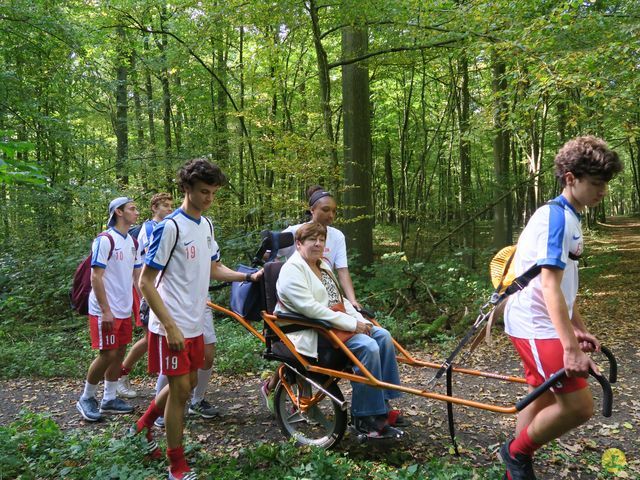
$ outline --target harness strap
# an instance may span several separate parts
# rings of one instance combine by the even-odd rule
[[[457,442],[455,436],[455,422],[453,414],[453,406],[452,402],[447,402],[447,410],[448,424],[449,432],[452,443],[454,450],[455,456],[460,456],[458,447]],[[449,366],[446,371],[446,392],[447,396],[452,397],[452,366]]]

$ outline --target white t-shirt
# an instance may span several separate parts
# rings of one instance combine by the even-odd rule
[[[172,317],[185,338],[197,337],[203,333],[203,321],[210,278],[211,262],[219,260],[220,254],[218,245],[214,238],[212,224],[205,218],[196,219],[187,215],[182,209],[177,209],[155,227],[145,262],[148,266],[158,270],[163,270],[167,264],[172,249],[176,241],[176,227],[171,218],[178,224],[179,233],[175,249],[158,287],[158,291]],[[166,335],[164,327],[151,309],[149,324],[149,330],[157,334]]]
[[[127,318],[131,316],[133,300],[133,270],[142,266],[133,238],[129,234],[124,235],[114,228],[110,228],[106,231],[114,241],[114,247],[109,259],[109,254],[111,247],[109,239],[104,236],[100,236],[95,239],[92,246],[92,257],[91,264],[92,268],[101,268],[105,270],[103,279],[107,300],[112,313],[115,318]],[[103,314],[93,290],[92,289],[89,298],[89,314],[99,316]]]
[[[578,261],[569,259],[569,253],[578,256],[582,253],[584,246],[580,215],[562,195],[553,200],[564,206],[546,204],[539,208],[534,214],[520,236],[514,260],[515,273],[518,277],[534,265],[555,267],[564,270],[561,283],[561,287],[571,318],[578,288]],[[559,338],[551,320],[542,294],[541,275],[537,275],[526,287],[509,298],[505,311],[505,330],[510,336],[526,339],[542,339]]]
[[[328,225],[325,248],[323,256],[323,260],[329,264],[332,269],[348,268],[348,263],[346,249],[346,243],[344,234],[340,230]],[[278,256],[285,256],[288,260],[296,251],[295,245],[278,250]],[[288,226],[283,232],[290,232],[295,236],[296,231],[304,224]]]

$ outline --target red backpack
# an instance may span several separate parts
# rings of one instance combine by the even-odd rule
[[[71,308],[81,315],[88,315],[88,302],[91,289],[91,267],[92,251],[78,266],[74,274],[72,287],[69,293]],[[114,250],[115,242],[109,233],[103,232],[98,235],[98,237],[103,236],[108,238],[110,243],[110,248],[108,258],[109,260]]]

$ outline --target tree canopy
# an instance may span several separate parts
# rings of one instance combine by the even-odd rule
[[[315,0],[270,2],[121,0],[106,2],[13,0],[0,6],[0,203],[3,219],[0,230],[4,244],[29,239],[30,229],[38,229],[52,246],[75,234],[94,234],[104,224],[106,202],[117,193],[126,193],[145,202],[153,191],[175,191],[174,172],[186,159],[206,155],[221,166],[231,180],[214,216],[220,225],[251,231],[300,219],[307,185],[322,183],[342,197],[342,227],[358,240],[374,224],[398,224],[401,231],[401,251],[410,249],[406,239],[437,224],[450,231],[460,224],[493,218],[496,244],[505,244],[536,206],[558,190],[551,169],[554,152],[569,137],[588,133],[604,137],[622,155],[628,168],[612,186],[610,198],[597,214],[640,211],[638,70],[639,4],[630,0],[610,1],[347,1],[336,4]],[[461,228],[453,237],[455,245],[473,248],[472,228]],[[370,263],[370,238],[358,244],[364,263]]]

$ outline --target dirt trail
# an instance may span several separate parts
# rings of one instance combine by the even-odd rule
[[[599,227],[599,232],[587,240],[588,269],[597,269],[581,287],[581,310],[591,329],[617,356],[619,363],[619,381],[614,387],[614,412],[611,418],[603,418],[600,413],[600,391],[594,386],[598,412],[590,422],[556,443],[541,450],[536,459],[536,470],[540,479],[596,479],[602,471],[600,456],[609,447],[619,448],[626,454],[629,464],[624,478],[640,478],[640,445],[637,439],[640,429],[640,343],[638,326],[640,301],[640,220],[614,219]],[[191,419],[187,425],[188,437],[218,455],[238,455],[241,448],[259,441],[282,442],[283,438],[275,422],[265,409],[258,391],[259,379],[254,375],[228,377],[214,376],[207,397],[221,409],[222,417],[214,420]],[[358,445],[352,437],[346,436],[339,448],[357,458],[373,460],[381,458],[420,462],[435,457],[450,457],[451,463],[457,460],[450,456],[445,404],[412,396],[406,396],[398,403],[412,422],[404,439],[391,445]],[[68,379],[48,380],[21,379],[0,382],[0,425],[14,420],[22,407],[39,412],[49,412],[63,428],[105,429],[112,422],[125,425],[131,422],[132,416],[117,417],[97,424],[87,424],[81,420],[74,406],[82,382]],[[478,465],[497,463],[495,451],[514,428],[515,417],[461,407],[455,407],[458,441],[465,456]],[[524,394],[523,386],[506,385],[492,380],[479,382],[467,377],[457,377],[454,386],[454,394],[509,405]],[[496,327],[493,347],[484,346],[473,356],[472,367],[484,370],[522,375],[512,348]],[[434,372],[401,367],[404,382],[416,386],[424,385]],[[135,387],[144,394],[133,401],[140,411],[152,398],[153,384],[152,379],[135,379]],[[447,352],[416,352],[415,357],[437,361]],[[349,392],[348,384],[342,382],[343,391]]]

